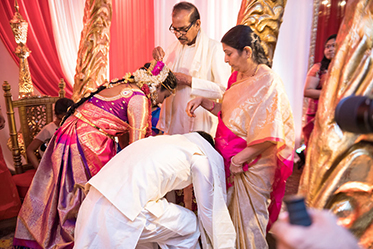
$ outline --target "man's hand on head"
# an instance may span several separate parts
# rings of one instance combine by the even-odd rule
[[[154,48],[152,53],[153,59],[155,59],[157,61],[162,61],[165,55],[165,53],[163,49],[161,49],[163,48],[159,46],[155,48]]]

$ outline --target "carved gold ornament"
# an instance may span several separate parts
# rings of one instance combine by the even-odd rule
[[[108,81],[108,58],[109,54],[110,32],[112,13],[112,0],[86,0],[83,19],[84,27],[82,31],[77,60],[76,73],[74,79],[73,95],[72,98],[75,102],[87,93],[94,91],[99,86]]]
[[[373,248],[373,201],[372,197],[373,181],[373,134],[363,135],[342,131],[336,123],[334,118],[335,108],[341,99],[354,94],[372,97],[373,83],[373,0],[348,0],[346,8],[345,16],[336,39],[336,53],[330,65],[329,70],[319,101],[319,107],[316,115],[315,126],[310,139],[305,166],[300,184],[299,193],[305,195],[308,206],[321,209],[328,208],[338,215],[340,223],[345,226],[360,240],[360,244],[367,248]]]
[[[250,26],[255,33],[260,37],[262,45],[265,51],[266,55],[269,60],[272,66],[272,63],[274,52],[277,42],[280,26],[282,22],[286,0],[243,0],[242,2],[240,11],[238,17],[237,24],[241,24],[245,25]]]
[[[33,95],[33,86],[31,78],[30,73],[29,67],[27,59],[31,52],[26,45],[27,39],[27,35],[28,25],[27,21],[23,19],[23,18],[19,12],[19,8],[17,0],[15,2],[15,13],[10,23],[11,28],[13,32],[17,46],[15,50],[15,54],[20,58],[19,65],[19,97],[21,98]]]

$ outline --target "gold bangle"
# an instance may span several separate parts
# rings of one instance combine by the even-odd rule
[[[234,157],[234,155],[231,159],[231,164],[236,167],[242,167],[242,164],[238,164],[234,163],[233,159]]]

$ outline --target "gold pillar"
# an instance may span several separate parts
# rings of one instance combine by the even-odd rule
[[[340,100],[354,94],[372,97],[373,83],[373,0],[347,0],[345,15],[337,36],[336,45],[336,53],[329,67],[329,71],[320,97],[318,110],[316,115],[315,126],[311,136],[307,153],[306,163],[300,183],[299,193],[305,196],[308,206],[321,209],[325,208],[330,209],[339,217],[339,222],[351,231],[360,241],[361,245],[367,248],[373,248],[373,134],[363,135],[342,131],[334,119],[335,109]],[[351,113],[351,118],[355,117]]]
[[[272,63],[274,52],[277,42],[280,26],[281,25],[285,7],[287,0],[242,0],[241,7],[238,15],[237,24],[241,24],[246,25],[251,27],[252,29],[260,38],[267,57],[272,65]]]
[[[112,14],[112,0],[86,0],[83,19],[84,27],[82,31],[77,60],[76,73],[74,79],[73,95],[72,98],[75,102],[87,93],[91,92],[108,80],[108,61],[110,37],[110,29]]]
[[[320,0],[314,0],[313,7],[313,17],[312,21],[311,40],[310,45],[309,56],[308,69],[309,69],[313,66],[314,62],[315,52],[316,43],[317,33],[318,22],[319,12]]]
[[[26,45],[27,39],[27,35],[28,23],[23,18],[19,12],[19,8],[17,0],[15,0],[15,13],[10,23],[15,39],[17,46],[15,53],[20,59],[19,70],[19,97],[21,98],[33,95],[33,86],[32,82],[28,63],[27,58],[31,52]]]

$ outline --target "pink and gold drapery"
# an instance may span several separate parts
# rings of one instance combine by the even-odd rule
[[[151,59],[151,52],[154,47],[154,0],[149,0],[127,1],[113,0],[113,16],[111,29],[110,58],[110,78],[121,77],[127,72],[131,72],[138,68]],[[61,77],[67,82],[66,91],[67,98],[72,95],[72,79],[65,73],[69,70],[64,70],[65,65],[61,65],[61,59],[64,55],[64,51],[60,51],[56,46],[54,32],[59,32],[53,27],[52,16],[56,13],[50,13],[49,0],[31,1],[19,0],[20,13],[29,24],[28,40],[27,45],[32,52],[29,58],[30,71],[34,86],[42,95],[58,95],[58,83]],[[15,56],[14,51],[16,44],[9,23],[14,13],[14,0],[2,1],[0,8],[0,37],[9,52],[16,63],[19,64],[19,59]],[[52,9],[56,12],[61,11],[68,16],[66,11],[70,10],[74,8],[74,1],[72,1],[62,10],[57,9],[62,5],[55,4]],[[77,47],[72,49],[77,51]]]
[[[152,51],[154,47],[154,0],[138,0],[134,1],[112,0],[113,6],[113,14],[111,28],[110,56],[109,60],[110,72],[110,78],[116,78],[123,77],[126,72],[132,72],[139,68],[152,59]]]
[[[24,19],[29,23],[28,36],[27,45],[31,51],[31,55],[28,59],[32,80],[34,85],[40,93],[47,95],[58,96],[58,83],[61,78],[65,78],[58,59],[58,55],[53,36],[53,31],[50,19],[50,14],[47,0],[42,0],[38,1],[18,1],[19,5],[19,10]],[[9,22],[12,18],[14,14],[14,0],[10,0],[8,1],[2,1],[0,9],[0,37],[14,60],[19,66],[19,58],[13,53],[16,45],[12,31],[10,27]],[[71,85],[67,84],[66,89],[66,96],[70,97],[72,93],[72,89]]]
[[[349,0],[323,0],[325,1],[320,1],[318,18],[317,31],[316,41],[315,48],[315,56],[314,63],[320,62],[324,55],[324,45],[326,40],[330,35],[338,33],[339,28],[344,16],[346,3]]]

